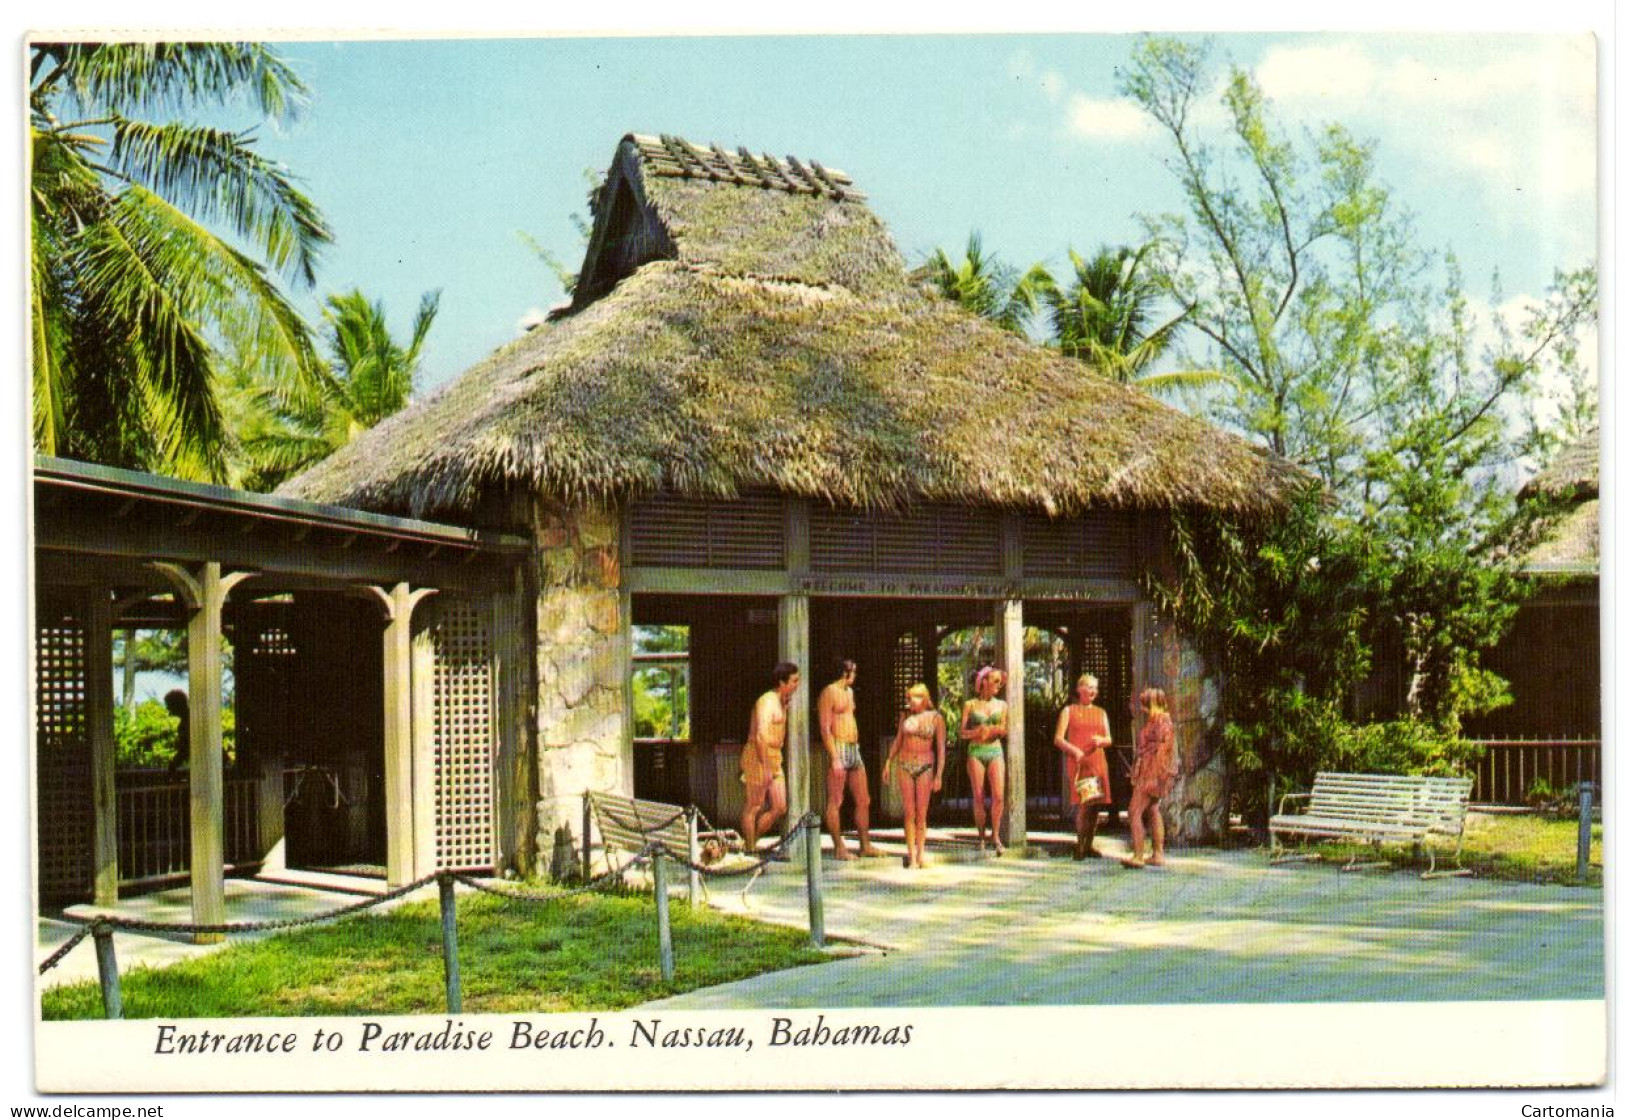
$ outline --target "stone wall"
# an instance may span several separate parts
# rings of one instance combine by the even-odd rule
[[[536,607],[536,705],[539,797],[536,814],[537,866],[558,873],[556,854],[579,842],[582,793],[590,788],[631,793],[630,731],[625,710],[626,678],[630,655],[630,620],[621,585],[618,511],[612,508],[556,506],[538,503],[534,536],[539,554],[539,591]]]

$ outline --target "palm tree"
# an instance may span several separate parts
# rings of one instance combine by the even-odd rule
[[[1200,385],[1223,379],[1221,374],[1211,371],[1184,371],[1149,375],[1142,372],[1166,351],[1190,312],[1181,314],[1153,329],[1148,329],[1158,293],[1149,276],[1139,270],[1154,246],[1149,244],[1135,251],[1128,248],[1102,248],[1088,261],[1069,249],[1074,278],[1064,287],[1052,280],[1039,290],[1054,336],[1054,345],[1064,353],[1085,361],[1110,379],[1156,392]]]
[[[255,153],[252,135],[203,125],[135,119],[152,113],[212,111],[245,96],[267,119],[287,119],[307,91],[293,71],[265,45],[220,43],[45,43],[32,46],[29,105],[31,160],[33,429],[40,451],[203,478],[225,477],[225,434],[215,388],[218,330],[228,321],[254,339],[269,373],[283,380],[309,375],[318,364],[309,330],[276,286],[273,269],[304,285],[313,283],[317,252],[331,237],[322,217],[281,166]]]
[[[296,385],[292,390],[238,375],[238,443],[247,461],[240,483],[252,489],[269,489],[323,459],[361,433],[404,407],[411,397],[424,343],[438,311],[439,292],[424,294],[414,319],[410,341],[403,347],[390,335],[382,302],[370,302],[359,289],[327,298],[323,334],[331,365],[318,371],[312,383]]]
[[[984,253],[979,231],[969,235],[965,258],[956,265],[939,246],[916,274],[918,278],[932,285],[946,298],[1008,330],[1022,332],[1039,308],[1040,291],[1048,277],[1040,265],[1018,275],[1014,268],[998,261],[996,255]]]

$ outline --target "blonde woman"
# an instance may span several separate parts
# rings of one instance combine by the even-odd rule
[[[1005,853],[1001,830],[1004,807],[1006,763],[1004,749],[1008,712],[1007,703],[997,697],[1005,685],[1005,675],[1001,670],[988,666],[979,670],[973,681],[974,696],[965,702],[959,734],[967,745],[967,765],[979,848],[986,848],[990,816],[992,842],[997,856]]]
[[[883,780],[890,781],[895,774],[903,807],[906,848],[904,867],[923,867],[928,809],[932,793],[941,791],[945,752],[946,724],[934,708],[929,691],[924,683],[916,683],[907,692],[908,710],[902,715],[884,767]]]
[[[1101,854],[1093,845],[1100,807],[1110,804],[1111,796],[1106,750],[1112,740],[1106,713],[1094,703],[1099,691],[1098,678],[1086,673],[1077,678],[1076,701],[1061,711],[1053,743],[1065,756],[1067,786],[1071,803],[1076,806],[1076,844],[1073,859],[1099,858]]]
[[[1129,812],[1131,836],[1131,857],[1124,862],[1126,867],[1137,868],[1146,866],[1161,867],[1164,863],[1164,825],[1159,806],[1160,799],[1168,792],[1179,769],[1174,729],[1166,693],[1159,688],[1146,688],[1137,697],[1139,709],[1145,720],[1137,741],[1131,776],[1133,787]],[[1146,820],[1150,823],[1151,853],[1149,860],[1145,858]]]

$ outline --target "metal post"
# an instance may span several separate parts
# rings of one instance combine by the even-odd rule
[[[657,847],[653,856],[654,875],[661,972],[663,980],[670,981],[674,976],[674,965],[671,936],[667,876],[664,852]]]
[[[810,938],[815,948],[823,949],[825,942],[821,857],[821,828],[817,818],[809,814],[805,833],[809,927]]]
[[[591,808],[591,796],[590,792],[583,793],[581,856],[581,874],[583,883],[591,880],[592,813]]]
[[[104,1017],[109,1020],[122,1020],[122,998],[111,927],[98,923],[92,929],[97,957],[98,969],[104,1009]]]
[[[1589,781],[1579,783],[1579,818],[1577,844],[1577,875],[1583,883],[1588,876],[1593,796],[1593,783]]]
[[[688,881],[688,897],[691,910],[698,910],[700,906],[701,877],[698,868],[700,860],[700,847],[698,837],[698,814],[691,809],[687,813]]]
[[[450,873],[440,872],[438,879],[447,1007],[449,1013],[458,1014],[462,1013],[462,1004],[457,937],[455,883]]]

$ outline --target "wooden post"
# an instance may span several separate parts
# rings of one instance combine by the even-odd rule
[[[591,792],[583,792],[581,843],[581,874],[583,882],[591,880],[592,815]]]
[[[698,837],[698,814],[691,808],[686,813],[688,858],[688,896],[691,910],[698,910],[700,906],[701,877],[698,868],[700,860],[700,847]]]
[[[804,838],[806,847],[807,889],[809,924],[809,934],[814,947],[821,949],[825,946],[824,913],[822,890],[821,843],[821,827],[815,819],[808,823]]]
[[[286,870],[284,756],[280,750],[268,750],[260,754],[261,766],[257,793],[258,847],[261,854],[261,873],[280,873]]]
[[[1577,875],[1581,883],[1586,882],[1589,872],[1589,853],[1591,834],[1593,795],[1593,784],[1589,780],[1579,783],[1579,815],[1577,845]]]
[[[245,572],[222,574],[220,563],[208,560],[191,573],[173,564],[154,565],[174,579],[191,611],[188,627],[190,825],[191,829],[190,874],[193,922],[202,925],[222,924],[226,920],[224,900],[224,786],[222,700],[222,616],[224,603],[232,588],[253,574]],[[225,940],[222,933],[195,933],[194,943],[209,944]]]
[[[657,848],[654,853],[653,860],[661,975],[668,982],[674,978],[674,964],[671,935],[667,875],[664,852]]]
[[[810,668],[809,601],[806,595],[788,595],[780,598],[778,606],[778,654],[781,661],[794,662],[799,668],[803,677],[801,689],[787,704],[785,753],[786,767],[787,809],[781,829],[786,836],[810,807],[810,775],[808,703],[805,697],[813,686]]]
[[[412,591],[404,581],[386,590],[377,586],[370,589],[385,609],[386,623],[383,636],[383,676],[384,706],[383,719],[387,881],[390,886],[401,886],[428,872],[430,867],[419,868],[414,816],[414,762],[411,615],[416,604],[432,590]],[[427,826],[432,836],[432,821]]]
[[[113,732],[114,714],[112,651],[113,608],[107,589],[97,585],[84,598],[86,731],[90,749],[92,796],[94,812],[93,852],[94,900],[97,906],[112,906],[117,902],[119,877],[116,778],[116,745]]]
[[[441,872],[438,881],[445,981],[448,1013],[457,1014],[462,1013],[462,1004],[457,936],[455,882],[449,873]]]
[[[1023,603],[1019,600],[1007,600],[1000,603],[995,612],[995,629],[998,664],[1006,679],[1004,698],[1008,708],[1006,752],[1006,773],[1007,783],[1005,818],[1007,826],[1007,845],[1018,850],[1026,846],[1027,838],[1027,806],[1024,656]]]
[[[122,995],[113,942],[112,928],[98,922],[92,929],[97,958],[99,978],[104,1008],[104,1018],[111,1020],[122,1019]]]

